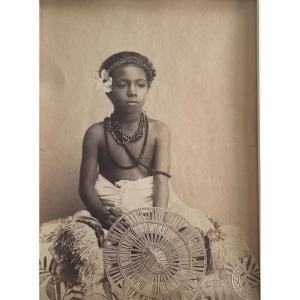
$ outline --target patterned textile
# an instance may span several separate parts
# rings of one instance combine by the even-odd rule
[[[72,217],[60,219],[42,224],[40,231],[40,254],[39,267],[40,289],[40,299],[43,300],[73,300],[82,299],[82,294],[81,287],[79,284],[76,286],[68,286],[67,281],[61,276],[62,266],[55,260],[53,256],[50,252],[50,249],[56,239],[58,231],[67,223],[71,221]]]
[[[60,219],[42,224],[40,231],[40,300],[74,300],[83,299],[87,300],[117,299],[111,290],[110,285],[105,275],[103,266],[101,242],[101,233],[106,234],[107,231],[101,228],[101,224],[85,210],[83,210],[70,217]],[[199,292],[194,299],[241,299],[234,290],[232,284],[232,276],[234,268],[246,257],[251,254],[243,239],[241,232],[235,227],[220,224],[208,218],[202,211],[189,207],[179,200],[170,185],[169,209],[185,217],[191,225],[195,226],[201,231],[205,238],[211,262],[209,272],[199,287]],[[94,187],[104,204],[108,208],[115,209],[121,214],[136,208],[152,206],[153,184],[153,176],[133,181],[127,180],[121,180],[113,184],[100,175]]]

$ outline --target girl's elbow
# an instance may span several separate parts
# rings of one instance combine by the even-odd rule
[[[166,176],[162,174],[157,174],[153,176],[154,180],[154,183],[158,185],[167,186],[169,181],[169,178]]]

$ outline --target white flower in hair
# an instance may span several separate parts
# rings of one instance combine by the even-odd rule
[[[100,81],[98,78],[97,83],[96,89],[103,89],[105,93],[107,93],[111,92],[112,88],[112,77],[109,77],[109,72],[108,74],[107,70],[103,69],[100,74]]]

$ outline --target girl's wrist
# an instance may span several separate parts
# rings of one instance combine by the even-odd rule
[[[112,214],[111,213],[109,210],[104,210],[106,211],[103,211],[100,213],[102,217],[107,217]]]
[[[105,207],[100,207],[99,209],[98,207],[97,214],[97,218],[100,219],[104,219],[106,218],[111,214],[109,210]]]

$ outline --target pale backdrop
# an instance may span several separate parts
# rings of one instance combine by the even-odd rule
[[[78,194],[78,182],[82,140],[85,130],[92,124],[101,120],[113,110],[104,93],[96,90],[94,80],[98,67],[106,57],[116,52],[126,50],[138,51],[150,57],[156,68],[158,74],[149,93],[146,109],[149,116],[162,120],[170,127],[172,134],[172,181],[175,190],[183,200],[225,223],[237,225],[245,231],[251,249],[258,255],[258,154],[257,139],[256,28],[256,1],[252,0],[138,1],[84,1],[43,0],[41,4],[41,108],[40,157],[41,161],[40,218],[44,221],[68,215],[83,207]]]

